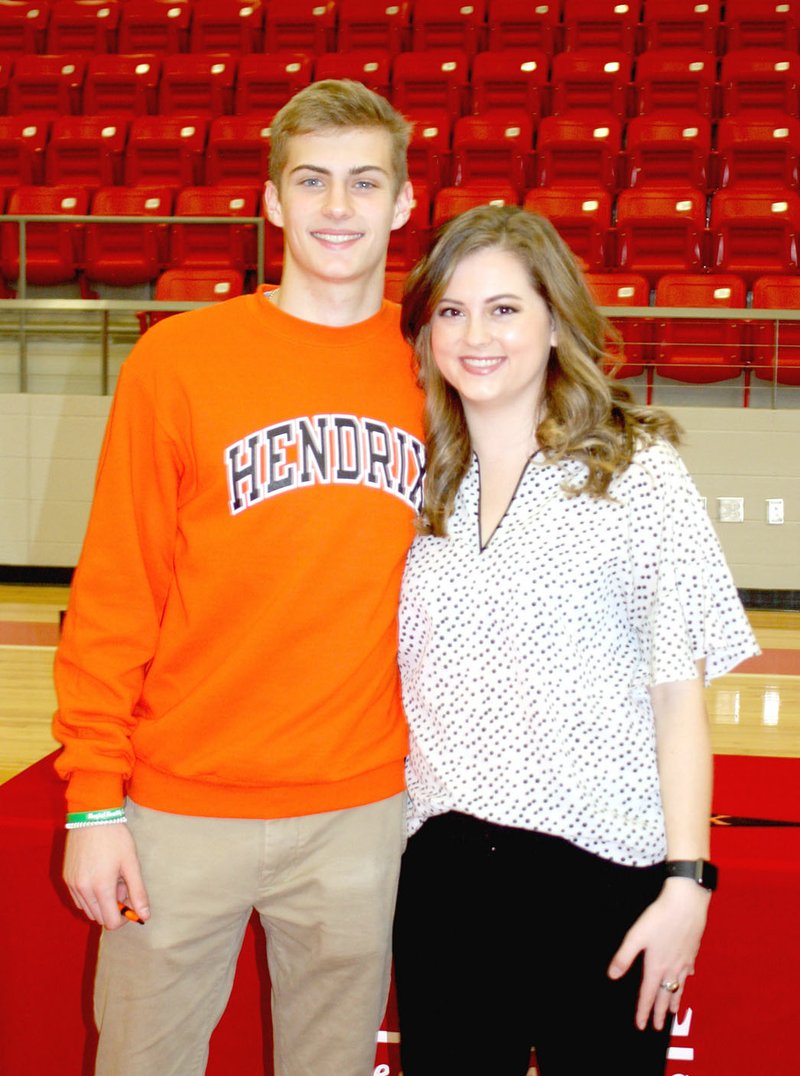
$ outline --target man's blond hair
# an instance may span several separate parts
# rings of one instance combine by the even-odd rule
[[[289,140],[295,136],[331,130],[356,128],[385,130],[391,139],[393,176],[396,194],[407,180],[407,152],[412,126],[387,100],[357,81],[328,79],[313,83],[296,94],[276,115],[271,126],[269,177],[278,189],[287,160]]]

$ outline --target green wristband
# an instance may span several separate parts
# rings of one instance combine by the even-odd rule
[[[125,809],[123,805],[122,807],[82,812],[76,812],[68,813],[66,819],[67,827],[82,825],[100,824],[125,820]]]

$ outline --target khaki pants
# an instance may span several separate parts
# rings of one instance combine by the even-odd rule
[[[95,988],[95,1015],[100,1034],[96,1072],[101,1076],[193,1076],[205,1072],[209,1038],[228,1001],[243,935],[253,907],[258,911],[266,932],[271,983],[276,1076],[373,1076],[376,1036],[384,1011],[390,972],[390,938],[399,863],[404,844],[404,798],[403,794],[363,807],[302,817],[262,821],[181,816],[145,809],[129,801],[126,812],[136,842],[153,915],[144,927],[132,922],[102,936]]]

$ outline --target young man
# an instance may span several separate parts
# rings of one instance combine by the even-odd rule
[[[253,907],[265,925],[272,987],[276,1075],[370,1075],[388,985],[390,928],[403,834],[403,760],[407,744],[396,670],[396,607],[403,564],[421,491],[421,405],[395,306],[382,300],[384,265],[390,231],[406,223],[412,200],[405,167],[408,125],[386,102],[357,83],[328,81],[311,85],[274,119],[266,211],[285,234],[285,262],[280,287],[162,321],[142,338],[123,368],[103,447],[92,514],[56,661],[58,770],[68,782],[68,841],[64,875],[75,904],[103,927],[95,990],[99,1073],[120,1076],[189,1076],[204,1072],[210,1035],[227,1002],[242,937]],[[127,922],[119,903],[133,909],[146,926]]]

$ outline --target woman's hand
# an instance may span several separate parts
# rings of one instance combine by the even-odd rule
[[[616,980],[626,973],[640,952],[644,956],[643,972],[635,1019],[638,1027],[644,1030],[651,1015],[656,1029],[663,1029],[668,1012],[678,1013],[686,978],[693,973],[695,960],[706,923],[710,893],[690,879],[671,878],[666,880],[659,896],[643,913],[630,928],[609,967],[608,976]],[[676,981],[680,988],[674,992],[667,991],[661,984]]]

